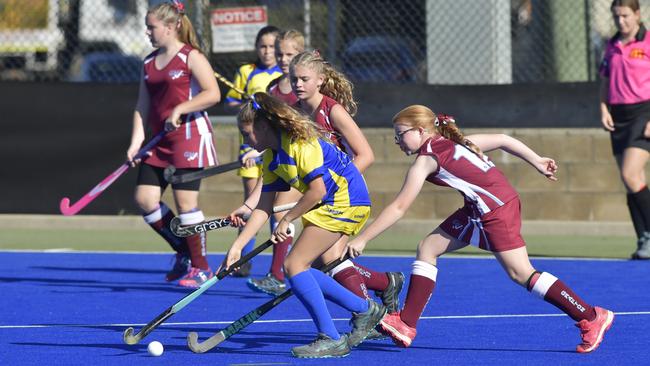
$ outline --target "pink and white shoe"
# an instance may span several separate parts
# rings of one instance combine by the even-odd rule
[[[192,267],[188,273],[177,283],[183,287],[193,288],[197,288],[214,276],[210,270],[204,270],[194,267]]]
[[[405,348],[410,346],[417,333],[416,328],[413,328],[403,322],[400,316],[400,312],[396,312],[392,313],[388,313],[381,321],[380,324],[382,333],[391,337],[394,343],[399,346]]]
[[[598,307],[594,307],[596,314],[595,320],[589,321],[584,319],[576,323],[576,327],[580,328],[581,333],[582,343],[575,348],[578,353],[588,353],[598,348],[604,337],[604,333],[611,328],[614,318],[614,312]]]

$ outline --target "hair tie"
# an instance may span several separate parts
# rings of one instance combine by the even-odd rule
[[[179,14],[185,14],[185,7],[183,3],[179,0],[172,0],[172,5],[175,7]]]
[[[449,123],[455,123],[455,121],[454,117],[449,115],[443,114],[439,114],[440,120],[437,115],[434,120],[434,124],[437,128],[439,126],[442,121],[443,126],[444,125],[446,125]]]

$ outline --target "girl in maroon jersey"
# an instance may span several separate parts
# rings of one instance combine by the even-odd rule
[[[353,163],[362,174],[374,161],[374,154],[366,138],[352,117],[356,113],[357,105],[353,97],[353,84],[343,75],[322,58],[318,51],[300,53],[293,58],[289,68],[292,88],[299,100],[294,106],[306,113],[337,146],[354,158]],[[362,297],[368,297],[367,288],[375,291],[389,311],[396,311],[398,306],[398,296],[404,281],[403,273],[396,272],[378,272],[348,260],[332,270],[333,277],[351,291]],[[321,259],[325,264],[337,258],[344,249],[347,238],[344,238],[323,255]]]
[[[482,152],[501,149],[526,161],[548,178],[555,181],[556,163],[551,158],[541,157],[521,142],[507,135],[491,134],[463,136],[451,117],[435,114],[426,106],[412,105],[394,115],[395,142],[406,155],[417,154],[416,159],[406,174],[405,182],[397,196],[364,231],[347,244],[347,251],[353,258],[361,254],[367,243],[398,221],[416,198],[425,181],[457,189],[464,197],[465,205],[450,216],[419,244],[405,304],[401,311],[388,314],[381,322],[382,329],[400,346],[408,347],[416,336],[416,324],[434,289],[438,270],[436,266],[437,258],[443,254],[471,245],[491,251],[513,281],[559,308],[576,321],[581,331],[582,343],[577,346],[577,352],[583,353],[590,352],[597,348],[613,321],[614,315],[611,311],[588,304],[557,278],[549,273],[535,270],[530,263],[523,238],[520,233],[521,221],[519,196],[505,177]]]
[[[138,99],[133,119],[133,127],[130,146],[127,151],[127,157],[130,161],[140,148],[145,136],[145,124],[154,135],[165,129],[168,133],[139,167],[135,197],[135,201],[143,213],[144,220],[171,245],[177,254],[174,266],[166,275],[167,282],[180,279],[179,284],[186,287],[196,287],[212,276],[207,259],[205,234],[199,234],[183,239],[174,236],[169,229],[169,224],[174,215],[171,209],[159,200],[167,185],[163,173],[166,166],[175,165],[177,175],[217,164],[217,156],[212,140],[212,127],[205,109],[220,101],[220,93],[211,67],[207,59],[201,52],[192,26],[184,11],[183,3],[176,1],[172,3],[163,3],[151,8],[146,15],[147,34],[156,50],[145,58],[142,78],[140,83]],[[198,193],[201,181],[194,182],[172,185],[173,195],[181,222],[185,225],[199,223],[205,219],[198,206]]]

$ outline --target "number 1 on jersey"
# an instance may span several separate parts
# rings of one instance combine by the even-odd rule
[[[453,156],[454,160],[459,160],[460,158],[464,158],[483,172],[486,172],[495,165],[486,158],[488,157],[484,155],[482,159],[477,155],[466,147],[456,144],[455,147],[455,151]]]

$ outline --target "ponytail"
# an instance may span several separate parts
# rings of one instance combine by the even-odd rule
[[[196,34],[191,22],[185,12],[184,4],[178,0],[174,0],[170,2],[161,3],[150,8],[147,13],[153,15],[162,22],[167,25],[175,25],[177,30],[178,40],[183,43],[190,45],[193,48],[203,53]]]
[[[434,126],[439,134],[446,138],[466,147],[471,151],[481,158],[483,158],[483,154],[479,147],[472,142],[463,135],[460,130],[457,126],[453,117],[449,115],[443,114],[438,114],[434,120]]]
[[[293,141],[308,141],[314,138],[323,137],[314,123],[306,116],[277,98],[262,92],[258,92],[247,102],[242,107],[238,115],[238,123],[242,125],[246,125],[258,123],[262,120],[266,120],[274,131],[285,131]]]
[[[403,109],[393,117],[393,124],[401,124],[416,128],[421,128],[425,130],[434,131],[445,138],[453,141],[458,144],[466,147],[480,157],[483,158],[483,154],[479,147],[465,137],[457,126],[453,117],[445,114],[440,114],[436,115],[432,110],[425,106],[421,105],[412,105]]]

